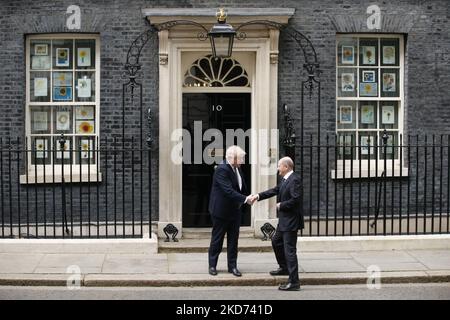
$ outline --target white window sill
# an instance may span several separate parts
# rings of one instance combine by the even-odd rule
[[[20,184],[51,184],[55,183],[62,184],[62,173],[58,172],[54,174],[46,172],[45,178],[43,172],[37,172],[37,176],[34,171],[29,171],[28,175],[20,175]],[[94,183],[102,181],[102,176],[101,172],[91,171],[90,174],[84,171],[81,175],[79,172],[72,172],[72,176],[69,171],[68,173],[64,172],[64,181],[67,185],[67,183]]]
[[[359,168],[353,168],[353,170],[347,169],[341,169],[335,170],[331,170],[331,179],[335,180],[340,179],[344,179],[373,178],[378,178],[382,177],[383,169],[379,167],[378,171],[371,167],[370,171],[366,168],[361,168],[361,173]],[[400,169],[399,167],[394,167],[394,171],[392,168],[387,168],[386,173],[386,178],[395,177],[399,178],[402,177],[408,177],[409,173],[408,168],[404,168]]]

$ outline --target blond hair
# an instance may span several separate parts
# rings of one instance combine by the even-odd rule
[[[226,158],[228,162],[230,162],[234,161],[235,158],[242,159],[245,157],[246,153],[243,149],[238,146],[235,145],[229,146],[226,151]]]

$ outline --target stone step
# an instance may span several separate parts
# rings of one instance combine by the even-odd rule
[[[185,239],[210,239],[211,237],[211,229],[213,228],[183,228],[183,234],[182,238]],[[248,227],[241,227],[239,237],[242,238],[254,238],[254,231],[252,228]]]
[[[201,253],[208,252],[210,241],[210,239],[191,239],[183,238],[176,242],[166,242],[162,239],[159,239],[158,246],[158,253],[189,253],[194,252]],[[269,241],[262,241],[261,239],[253,238],[240,238],[239,241],[238,248],[239,252],[268,252],[272,251],[271,242]],[[226,252],[226,237],[224,241],[224,246],[222,252]]]

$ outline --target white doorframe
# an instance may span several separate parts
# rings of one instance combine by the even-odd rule
[[[186,70],[182,70],[182,53],[192,51],[210,52],[210,43],[206,41],[200,41],[195,38],[177,37],[168,31],[163,31],[159,33],[160,56],[159,79],[159,210],[158,233],[159,237],[165,237],[163,229],[169,222],[178,228],[180,238],[182,234],[182,165],[174,163],[171,159],[171,154],[179,142],[170,140],[175,129],[182,129],[182,111],[183,75]],[[276,165],[278,153],[278,133],[271,131],[277,129],[277,109],[278,67],[276,57],[278,53],[278,30],[262,30],[260,36],[252,37],[242,41],[235,40],[233,52],[253,52],[255,57],[251,88],[251,126],[253,131],[251,145],[250,158],[261,160],[266,157],[271,162],[265,165],[259,161],[251,165],[252,185],[252,193],[263,191],[276,184],[276,170],[267,174],[267,165]],[[260,228],[264,223],[269,222],[275,226],[274,211],[275,199],[255,204],[252,208],[251,225],[257,235],[262,235]],[[258,138],[260,130],[266,130],[267,136]],[[273,148],[269,148],[271,139],[276,142]],[[262,142],[266,142],[265,146],[261,148]],[[192,34],[197,34],[193,29]]]

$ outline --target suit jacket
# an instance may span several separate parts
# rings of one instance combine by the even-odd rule
[[[231,166],[224,161],[217,167],[213,176],[213,180],[211,190],[209,206],[209,212],[214,217],[226,220],[233,220],[240,219],[245,205],[244,203],[246,198],[247,189],[242,171],[239,168],[239,173],[242,179],[242,190],[239,190],[239,186],[237,177]]]
[[[301,183],[299,175],[294,172],[284,182],[279,184],[275,187],[266,191],[259,193],[259,200],[263,200],[276,195],[277,197],[277,203],[280,203],[280,208],[278,211],[278,216],[279,220],[278,227],[279,231],[296,231],[304,228],[304,222],[301,205]]]

